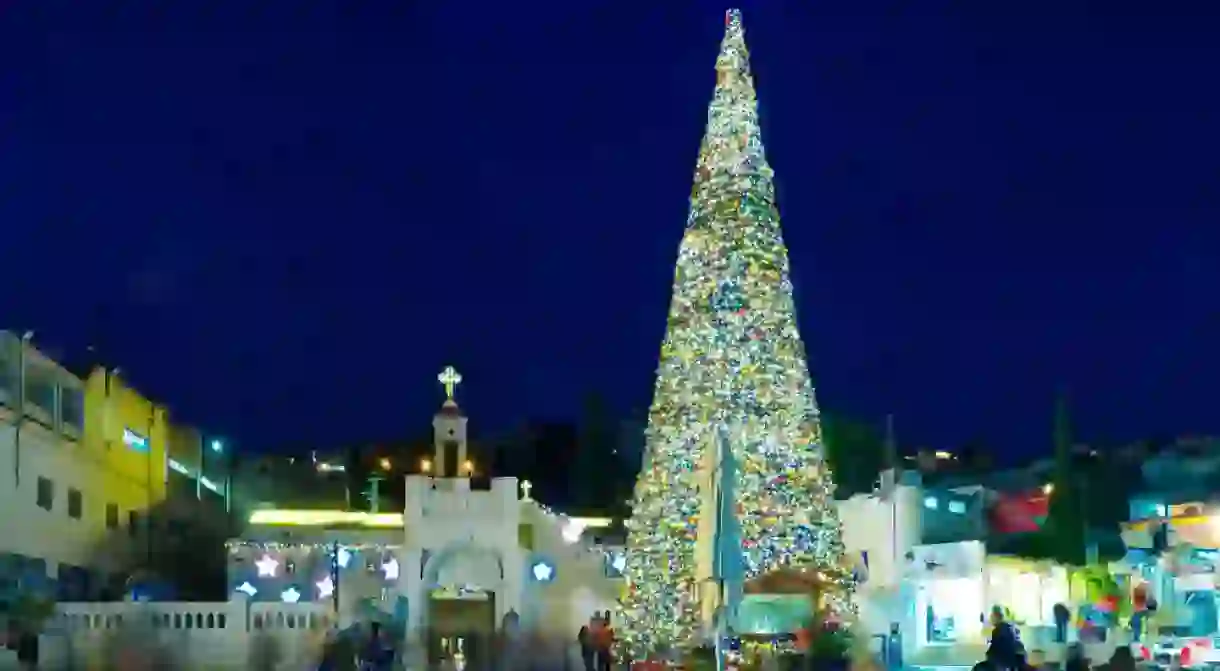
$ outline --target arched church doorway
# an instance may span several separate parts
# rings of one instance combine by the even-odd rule
[[[489,668],[495,656],[497,622],[496,598],[504,583],[503,560],[495,550],[470,543],[462,543],[446,547],[430,557],[424,567],[423,582],[425,593],[425,623],[429,664],[452,664],[458,670],[477,671]]]

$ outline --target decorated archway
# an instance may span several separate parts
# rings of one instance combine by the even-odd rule
[[[501,587],[504,581],[504,564],[502,555],[498,550],[470,542],[463,542],[449,545],[427,556],[422,573],[424,589],[429,591],[454,587],[464,587],[495,591]]]
[[[503,619],[499,611],[504,600],[505,574],[503,557],[498,550],[470,542],[449,545],[426,557],[422,571],[422,595],[421,612],[426,630],[427,656],[430,664],[453,663],[460,667],[468,663],[477,666],[492,658],[495,635]]]

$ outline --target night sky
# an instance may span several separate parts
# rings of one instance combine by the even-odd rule
[[[442,397],[435,374],[450,362],[466,375],[459,393],[476,435],[496,435],[530,417],[576,418],[583,394],[601,391],[621,413],[647,409],[723,21],[723,5],[706,2],[457,3],[427,2],[7,0],[0,18],[0,261],[2,326],[33,330],[52,353],[79,353],[90,343],[175,413],[259,450],[420,435]],[[1158,8],[1159,16],[1119,3],[1033,3],[955,3],[953,13],[935,14],[926,3],[770,1],[744,5],[769,160],[774,168],[806,344],[824,407],[872,421],[894,413],[901,443],[948,447],[979,437],[1013,455],[1048,450],[1054,388],[1071,387],[1081,437],[1122,442],[1156,433],[1220,432],[1214,389],[1219,375],[1220,127],[1214,11]]]

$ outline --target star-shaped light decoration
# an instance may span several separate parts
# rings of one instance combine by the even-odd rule
[[[298,603],[301,598],[301,594],[293,587],[290,587],[281,593],[281,600],[284,602],[293,604]]]
[[[353,554],[345,547],[340,547],[337,554],[337,559],[338,565],[342,568],[347,568]]]
[[[381,567],[387,581],[396,581],[399,577],[400,568],[396,558],[391,557],[388,561],[384,562]]]
[[[612,559],[612,566],[619,574],[623,573],[625,569],[626,559],[625,553],[620,552],[615,554]]]
[[[237,587],[235,591],[244,593],[249,597],[254,597],[258,591],[250,582],[246,581]]]
[[[258,571],[259,577],[274,577],[277,569],[279,565],[278,561],[269,555],[263,555],[255,564]]]
[[[315,583],[315,585],[318,591],[318,598],[323,599],[332,596],[334,592],[334,585],[332,577],[328,576]]]
[[[532,567],[532,573],[536,581],[541,582],[548,582],[552,580],[554,576],[555,570],[553,566],[547,562],[543,561],[537,561]]]

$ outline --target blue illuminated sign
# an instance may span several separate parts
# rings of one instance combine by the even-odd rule
[[[148,440],[146,437],[129,429],[125,428],[123,435],[123,443],[133,450],[142,451],[147,451],[149,447]]]

